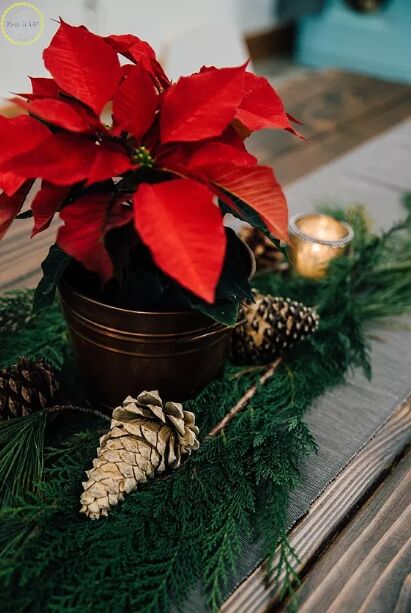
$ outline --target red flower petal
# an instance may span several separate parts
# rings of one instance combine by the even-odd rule
[[[10,197],[14,195],[17,191],[25,182],[26,178],[19,175],[10,171],[0,171],[0,188]]]
[[[240,150],[230,145],[217,142],[211,142],[197,148],[188,162],[189,168],[205,168],[215,164],[223,164],[241,166],[252,166],[257,164],[257,159],[251,154],[244,150]]]
[[[121,71],[118,57],[111,47],[100,37],[90,32],[82,26],[74,27],[62,21],[60,27],[53,38],[49,47],[43,51],[43,56],[46,68],[50,71],[59,87],[72,96],[89,106],[98,116],[106,103],[111,100],[121,77]]]
[[[123,148],[113,143],[106,143],[101,146],[94,146],[94,154],[88,171],[87,186],[113,177],[118,176],[136,167],[125,153]]]
[[[34,217],[34,224],[31,236],[32,237],[49,227],[54,215],[70,191],[70,187],[61,187],[49,184],[43,182],[41,190],[36,195],[31,205],[31,209]]]
[[[105,37],[105,41],[110,44],[115,51],[123,55],[133,61],[139,61],[143,55],[144,56],[155,58],[156,56],[155,52],[151,46],[145,41],[132,34],[126,34],[122,35],[112,35]]]
[[[66,224],[59,229],[56,242],[64,251],[80,262],[88,269],[98,273],[103,283],[107,282],[113,275],[113,265],[104,243],[105,234],[112,228],[121,226],[126,224],[131,220],[133,215],[131,210],[118,203],[111,209],[109,209],[110,194],[90,194],[84,196],[66,207],[61,211],[60,216]]]
[[[49,78],[43,78],[29,77],[31,81],[32,85],[32,93],[18,93],[17,95],[27,100],[34,100],[40,98],[58,98],[59,92],[57,85],[53,79]]]
[[[59,185],[69,185],[87,179],[94,152],[95,145],[88,138],[68,133],[61,132],[52,135],[32,151],[15,157],[4,167],[9,171],[8,164],[20,174],[29,178],[41,178]]]
[[[32,91],[33,95],[40,97],[57,98],[59,94],[59,90],[57,85],[53,78],[29,77],[32,85]]]
[[[71,185],[80,181],[86,180],[90,183],[101,181],[118,175],[134,167],[131,161],[119,146],[109,144],[97,145],[90,139],[84,136],[61,132],[52,135],[32,151],[20,155],[7,162],[3,166],[6,171],[12,170],[22,176],[29,178],[41,178],[57,185]]]
[[[291,126],[280,97],[270,84],[266,78],[247,72],[245,76],[245,82],[244,95],[238,108],[235,117],[239,121],[249,130],[253,131],[265,128],[279,128],[283,129],[290,128]]]
[[[228,144],[242,151],[247,151],[244,143],[244,139],[240,137],[238,133],[231,124],[229,125],[219,138],[219,142],[224,142],[222,143]]]
[[[161,139],[163,143],[175,141],[196,141],[214,137],[220,135],[232,120],[243,95],[245,65],[240,67],[216,69],[183,77],[165,92],[161,116]]]
[[[31,114],[49,123],[63,128],[69,131],[85,133],[95,129],[98,124],[90,117],[85,109],[79,105],[76,106],[72,103],[57,99],[51,98],[46,98],[36,99],[29,103],[16,98],[12,100],[17,106],[25,109]]]
[[[163,271],[193,293],[211,304],[215,298],[215,291],[222,269],[224,259],[226,242],[221,213],[213,202],[213,196],[210,190],[193,180],[178,179],[155,184],[141,184],[134,196],[134,208],[136,228],[145,244],[149,247],[155,262]]]
[[[32,186],[32,182],[26,182],[12,197],[8,197],[5,193],[0,194],[0,240],[3,238],[14,219],[21,209]]]
[[[277,181],[271,168],[262,166],[244,167],[230,167],[226,165],[210,166],[208,171],[210,179],[219,187],[241,200],[257,212],[271,233],[276,237],[284,241],[288,241],[288,216],[286,199],[280,185]]]
[[[141,63],[144,68],[153,78],[155,83],[160,85],[163,88],[167,88],[171,83],[160,64],[156,59],[156,55],[153,49],[147,42],[142,40],[136,36],[131,34],[113,35],[104,38],[113,48],[116,52],[120,53],[130,60],[136,63]]]
[[[49,129],[37,120],[26,115],[21,115],[9,120],[0,114],[0,164],[25,151],[29,151],[48,138],[51,133]]]
[[[158,102],[158,98],[151,79],[144,68],[140,64],[131,68],[126,79],[121,84],[118,88],[114,97],[113,104],[113,111],[114,125],[116,130],[130,132],[134,137],[139,138],[149,129],[153,122]]]
[[[8,170],[2,167],[14,157],[24,152],[29,152],[50,137],[50,133],[49,129],[37,120],[26,115],[19,116],[12,119],[7,119],[0,115],[0,189],[4,190],[8,196],[12,196],[22,185],[25,181],[25,177],[11,166]]]
[[[151,74],[156,85],[160,90],[164,90],[171,86],[171,82],[161,65],[156,58],[151,58],[147,56],[142,56],[140,61],[149,74]],[[136,55],[134,47],[130,50],[133,55]]]
[[[187,144],[185,146],[181,144],[174,146],[171,150],[160,153],[157,157],[157,164],[161,166],[164,170],[168,170],[176,172],[185,176],[192,176],[204,179],[208,179],[208,167],[222,164],[240,166],[255,166],[258,160],[252,155],[243,149],[241,150],[228,144],[217,142],[207,142],[205,143]]]
[[[94,152],[95,146],[88,138],[64,132],[52,134],[48,139],[33,150],[15,157],[4,165],[6,170],[14,170],[19,174],[28,178],[41,178],[59,185],[69,185],[87,179]]]

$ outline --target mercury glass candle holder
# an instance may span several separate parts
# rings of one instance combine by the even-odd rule
[[[290,259],[296,271],[303,277],[315,279],[319,279],[325,276],[329,264],[332,259],[339,257],[346,252],[352,240],[354,233],[350,225],[345,222],[337,220],[330,216],[322,214],[297,214],[291,218],[289,227],[290,243]]]

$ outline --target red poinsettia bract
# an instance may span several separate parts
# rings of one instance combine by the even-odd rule
[[[34,179],[41,179],[41,187],[31,205],[34,221],[33,236],[48,227],[57,212],[64,223],[57,233],[57,245],[89,269],[98,272],[104,283],[113,276],[113,267],[103,239],[111,229],[133,222],[137,234],[150,251],[157,266],[184,287],[212,304],[224,261],[226,244],[222,214],[216,202],[218,196],[235,214],[242,216],[247,206],[253,210],[272,235],[287,240],[287,210],[285,198],[271,168],[259,166],[255,157],[245,151],[244,138],[259,128],[278,128],[295,132],[279,97],[268,81],[247,71],[246,65],[229,68],[204,67],[199,72],[171,84],[149,44],[131,34],[100,37],[83,27],[74,27],[63,21],[42,57],[52,78],[31,78],[32,91],[13,100],[28,113],[10,120],[0,116],[0,231],[0,238],[21,209]]]

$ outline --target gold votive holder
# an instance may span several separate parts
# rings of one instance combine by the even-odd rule
[[[290,259],[295,269],[299,275],[308,278],[319,279],[325,276],[330,261],[344,254],[348,249],[354,234],[353,230],[350,225],[345,222],[337,220],[330,216],[323,214],[303,214],[292,216],[289,224],[290,248]]]

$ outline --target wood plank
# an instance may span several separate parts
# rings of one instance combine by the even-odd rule
[[[349,153],[322,166],[313,172],[285,187],[285,191],[291,215],[303,211],[314,211],[320,202],[335,203],[339,206],[348,206],[354,203],[360,203],[365,206],[374,230],[387,229],[394,223],[404,218],[406,213],[402,200],[405,191],[411,191],[410,154],[405,148],[411,139],[411,118],[362,144]]]
[[[395,106],[403,100],[411,97],[411,87],[403,84],[391,83],[362,75],[341,72],[334,70],[309,73],[293,79],[279,88],[279,92],[289,113],[303,122],[302,131],[310,143],[304,143],[287,133],[269,130],[256,133],[248,140],[248,144],[255,155],[263,162],[269,161],[276,165],[278,161],[286,152],[299,151],[310,151],[313,144],[320,143],[328,135],[336,135],[350,134],[353,128],[352,122],[359,118],[384,114]],[[390,125],[388,116],[388,126],[394,125],[395,120]],[[275,86],[275,80],[271,83]]]
[[[41,264],[55,238],[57,224],[55,224],[49,229],[37,235],[34,239],[30,240],[30,234],[32,226],[32,220],[19,220],[14,224],[20,226],[19,233],[11,237],[6,236],[4,242],[1,246],[0,254],[0,287],[2,291],[24,287],[34,287],[41,275]]]
[[[331,610],[335,613],[350,611],[385,613],[389,611],[410,610],[411,600],[411,540],[410,536],[411,516],[411,450],[404,457],[346,528],[336,537],[327,550],[306,577],[299,591],[300,613],[313,613],[320,610]]]
[[[369,442],[334,479],[312,505],[307,513],[290,532],[290,542],[300,561],[296,569],[301,576],[316,559],[350,515],[370,494],[380,483],[382,474],[389,469],[411,441],[411,403],[409,399],[400,405],[390,418],[377,432]],[[259,613],[279,604],[279,595],[273,583],[267,584],[263,565],[260,565],[233,593],[222,606],[221,613]],[[316,611],[328,609],[322,607]]]
[[[281,155],[270,158],[267,163],[273,166],[280,181],[286,185],[319,168],[323,165],[349,151],[370,138],[379,134],[398,123],[403,121],[411,116],[411,97],[409,93],[395,100],[394,104],[392,100],[375,108],[376,113],[367,111],[351,121],[349,125],[345,123],[341,124],[338,129],[333,132],[327,132],[316,137],[315,141],[304,146],[303,142],[299,148],[288,151]]]

